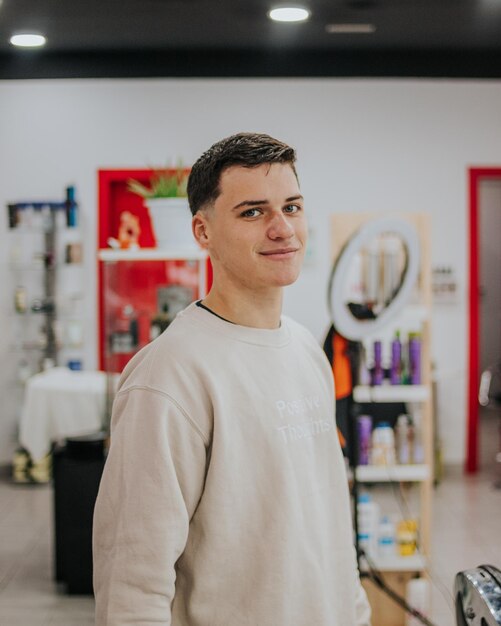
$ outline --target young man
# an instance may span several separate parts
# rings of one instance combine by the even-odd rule
[[[211,258],[214,282],[208,296],[184,310],[160,337],[137,354],[123,371],[113,410],[111,445],[94,513],[94,583],[98,626],[138,625],[207,626],[368,626],[370,610],[359,580],[354,554],[347,481],[335,426],[332,371],[321,349],[307,330],[281,315],[283,288],[297,280],[305,250],[307,230],[303,201],[294,166],[295,150],[267,135],[242,133],[223,140],[211,147],[194,165],[187,185],[195,239]]]

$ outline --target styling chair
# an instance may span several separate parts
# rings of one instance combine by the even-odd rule
[[[456,613],[456,626],[501,626],[501,570],[491,565],[482,565],[476,568],[459,572],[455,578],[454,590]]]

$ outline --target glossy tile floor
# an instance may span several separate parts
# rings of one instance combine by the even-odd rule
[[[434,491],[432,537],[432,567],[430,573],[433,585],[432,592],[433,619],[437,626],[455,626],[452,592],[455,574],[460,571],[473,568],[482,564],[491,564],[501,569],[501,463],[496,463],[495,456],[500,449],[501,439],[501,410],[483,409],[480,415],[480,446],[479,463],[481,471],[476,476],[465,476],[462,471],[448,471],[444,479]]]
[[[55,585],[52,578],[53,539],[52,534],[52,492],[50,486],[26,486],[12,485],[5,478],[0,483],[0,626],[80,626],[93,623],[93,598],[87,597],[65,596]],[[493,459],[498,442],[498,416],[492,413],[482,418],[482,472],[473,477],[465,477],[460,470],[448,470],[443,480],[435,490],[433,509],[433,549],[432,558],[433,606],[432,619],[436,626],[455,626],[452,595],[454,576],[458,572],[487,562],[501,568],[501,489],[494,489],[495,480]]]

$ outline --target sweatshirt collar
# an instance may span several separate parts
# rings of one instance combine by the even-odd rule
[[[244,326],[229,322],[198,306],[193,302],[185,309],[177,315],[188,320],[197,325],[202,325],[206,328],[208,332],[215,332],[225,336],[230,339],[252,344],[271,347],[281,347],[288,344],[290,337],[290,330],[287,318],[281,315],[281,320],[280,327],[276,329],[263,329]]]

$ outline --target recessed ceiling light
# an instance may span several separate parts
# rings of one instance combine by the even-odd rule
[[[15,46],[22,47],[39,47],[45,45],[47,39],[42,35],[30,33],[24,33],[22,34],[13,35],[10,39],[10,43]]]
[[[310,11],[303,7],[298,6],[292,7],[281,6],[270,10],[268,15],[271,19],[275,21],[286,22],[299,22],[307,20],[310,16]]]
[[[327,24],[325,28],[328,34],[371,34],[376,31],[376,27],[374,24],[364,23],[334,23],[330,24]]]

